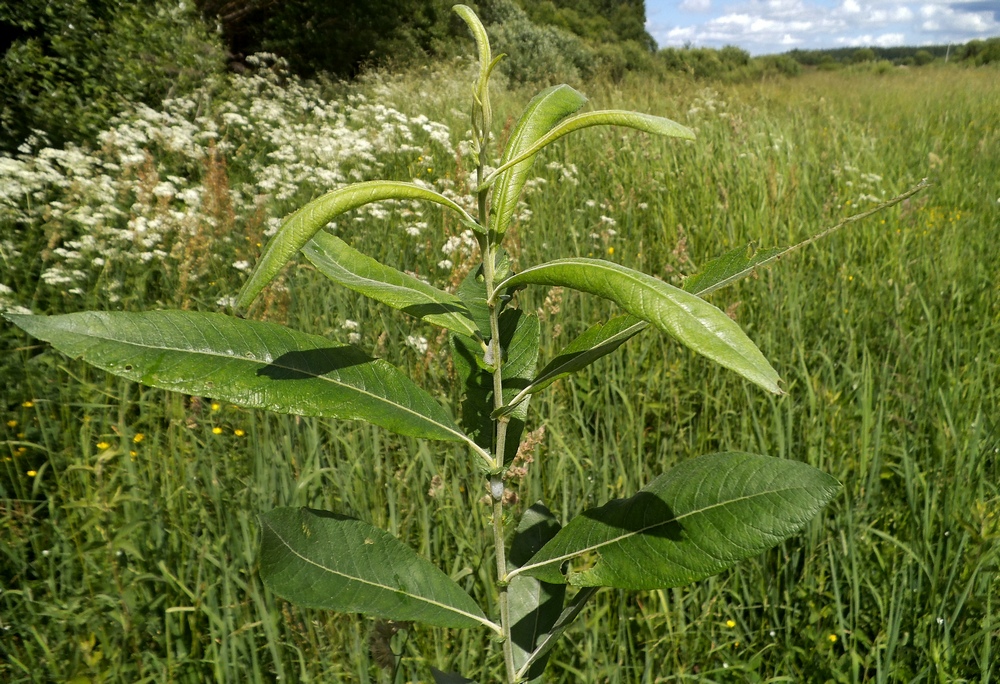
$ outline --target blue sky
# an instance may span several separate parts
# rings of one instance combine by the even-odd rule
[[[755,55],[782,52],[797,48],[806,49],[860,46],[884,46],[964,43],[971,39],[1000,36],[1000,0],[690,0],[646,0],[647,29],[661,47],[738,45]]]

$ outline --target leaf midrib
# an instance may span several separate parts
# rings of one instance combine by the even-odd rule
[[[351,575],[328,567],[300,553],[283,538],[273,526],[266,519],[262,519],[262,523],[266,525],[286,549],[301,560],[321,570],[349,580],[354,581],[393,593],[405,596],[472,619],[500,633],[500,627],[488,619],[435,600],[407,592],[403,590]]]
[[[361,275],[345,267],[324,248],[319,244],[318,247],[330,261],[341,272],[343,280],[358,284],[362,284],[378,289],[383,289],[398,293],[414,294],[419,296],[420,303],[429,304],[439,307],[440,311],[424,314],[423,318],[430,316],[444,316],[461,321],[464,325],[465,334],[470,337],[476,338],[478,330],[472,321],[458,312],[449,310],[447,304],[465,306],[458,297],[453,297],[453,301],[449,300],[442,301],[431,294],[422,291],[416,287],[386,282]]]
[[[600,543],[592,545],[558,557],[554,557],[538,563],[524,565],[508,575],[508,580],[512,577],[532,569],[546,566],[556,562],[560,563],[585,553],[596,550],[646,532],[661,526],[680,521],[685,518],[693,515],[707,512],[715,508],[721,507],[760,497],[804,489],[799,486],[771,490],[734,498],[729,500],[694,510],[618,536]]]
[[[468,437],[461,432],[407,407],[357,387],[334,379],[324,375],[319,375],[310,371],[281,364],[273,358],[265,364],[257,360],[251,360],[235,355],[231,356],[210,351],[201,350],[195,351],[165,346],[157,346],[119,339],[112,337],[104,337],[84,332],[74,332],[73,334],[98,341],[110,340],[123,345],[161,351],[185,353],[228,359],[254,365],[272,365],[282,369],[306,374],[313,378],[366,395],[379,402],[398,409],[421,419],[426,422],[458,437],[458,441],[470,441]],[[379,359],[370,359],[376,361]]]
[[[665,292],[659,292],[653,284],[641,279],[637,275],[626,270],[618,270],[597,259],[582,259],[581,261],[603,271],[618,274],[646,292],[664,296],[684,312],[687,317],[715,339],[724,344],[732,351],[736,352],[747,363],[753,365],[754,360],[715,333],[712,329],[702,324],[700,319],[688,310],[684,304],[675,300],[669,291]],[[573,266],[574,261],[559,261],[541,265],[537,267],[526,269],[512,278],[534,271],[541,271],[547,267],[560,266]],[[696,294],[676,288],[685,295],[690,295],[700,302],[705,302]],[[658,282],[669,287],[673,287],[663,281],[647,276]],[[497,289],[503,288],[502,282]],[[611,297],[600,296],[611,300]],[[640,294],[639,299],[643,299]]]

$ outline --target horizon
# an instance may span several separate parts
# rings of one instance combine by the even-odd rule
[[[657,42],[659,48],[690,46],[720,48],[726,45],[736,45],[754,55],[785,53],[794,50],[824,50],[858,47],[916,47],[965,44],[971,40],[1000,36],[1000,0],[963,0],[959,1],[925,0],[914,2],[903,0],[699,0],[646,0],[646,29]]]

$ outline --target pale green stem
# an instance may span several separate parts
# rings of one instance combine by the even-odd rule
[[[503,488],[504,452],[508,419],[504,416],[498,423],[493,459],[493,467],[490,476],[490,491],[493,498],[492,521],[496,563],[498,599],[503,652],[507,682],[514,684],[517,676],[510,630],[509,603],[507,594],[505,541],[502,498]],[[495,276],[495,252],[489,232],[488,199],[488,187],[478,191],[478,210],[480,225],[488,232],[483,244],[483,272],[487,297],[489,303],[491,336],[490,349],[492,353],[494,396],[494,408],[499,408],[503,405],[502,384],[502,351],[500,347],[498,313],[494,290]],[[481,131],[479,135],[479,162],[477,168],[477,182],[482,185],[487,156],[487,149],[489,137],[489,113],[484,111]]]

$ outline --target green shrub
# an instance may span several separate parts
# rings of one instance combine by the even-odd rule
[[[0,23],[15,37],[4,53],[0,75],[0,150],[14,151],[33,131],[41,131],[55,146],[70,141],[90,140],[126,102],[158,103],[162,98],[189,92],[210,75],[221,71],[224,60],[221,46],[186,1],[116,2],[109,0],[29,0],[0,7]]]
[[[535,84],[562,81],[577,82],[593,75],[598,64],[598,57],[582,39],[566,30],[550,25],[538,25],[533,23],[526,12],[510,0],[493,0],[483,4],[481,15],[490,32],[492,44],[496,52],[508,54],[497,67],[515,84]]]

